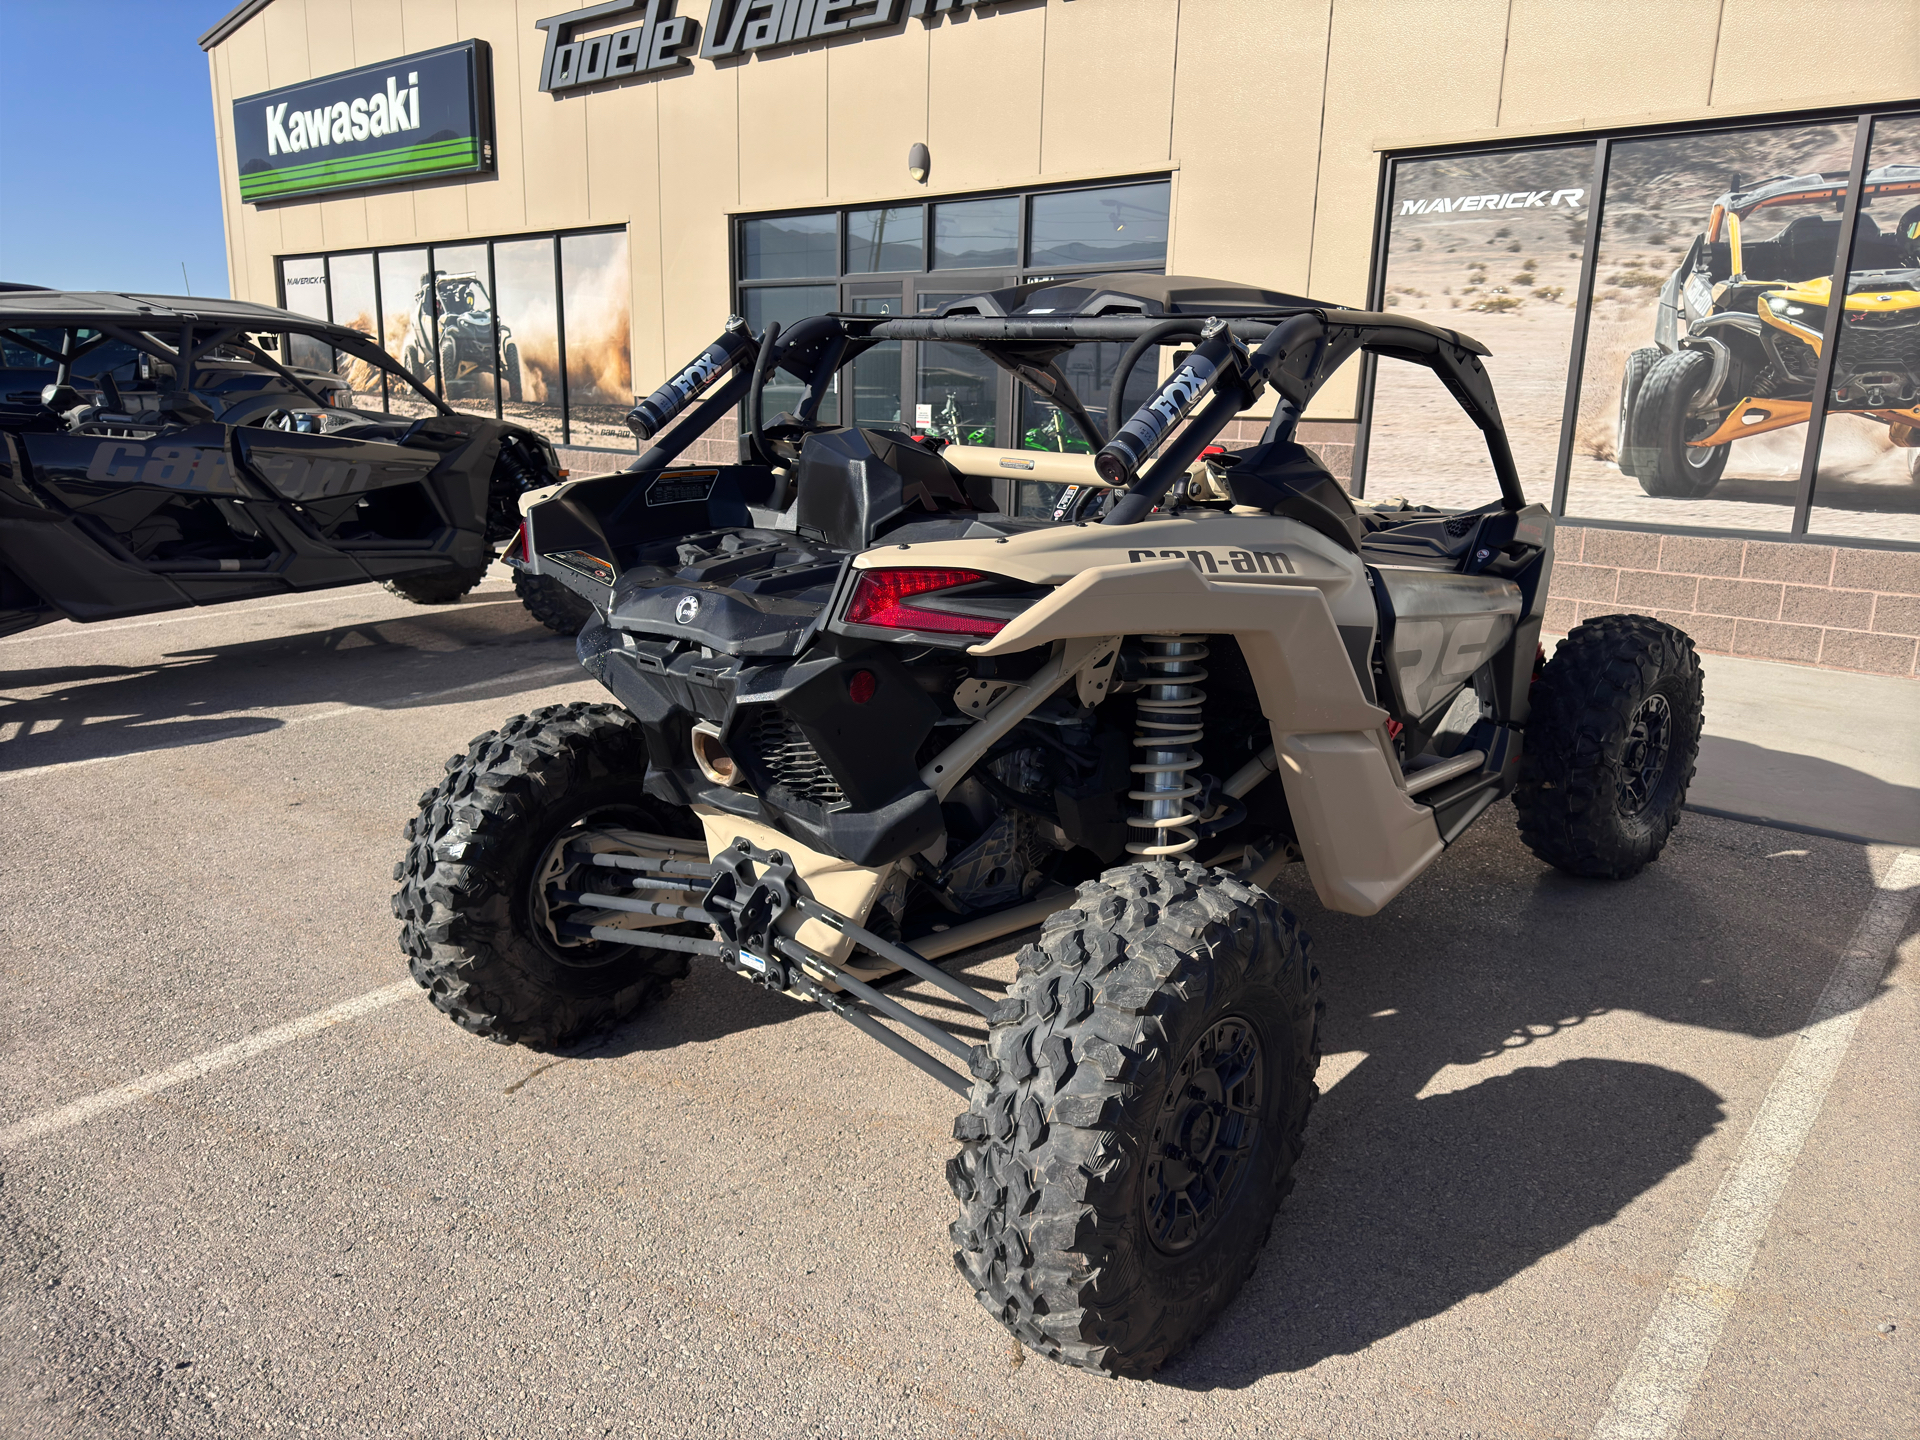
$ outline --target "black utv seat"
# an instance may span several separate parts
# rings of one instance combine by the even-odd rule
[[[805,436],[799,463],[795,526],[799,532],[845,550],[863,549],[888,530],[907,523],[945,515],[995,512],[990,481],[964,475],[934,452],[904,433],[886,430],[840,427],[813,431]]]

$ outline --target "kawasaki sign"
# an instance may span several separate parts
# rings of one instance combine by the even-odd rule
[[[537,20],[534,25],[546,34],[539,89],[560,93],[608,81],[663,72],[689,64],[694,54],[712,60],[777,50],[892,25],[917,16],[932,25],[941,16],[964,12],[987,14],[993,0],[706,0],[704,26],[690,15],[675,15],[676,0],[602,0],[579,9]],[[682,0],[691,11],[701,0]]]
[[[253,203],[491,169],[493,161],[490,56],[487,44],[477,40],[410,55],[235,100],[235,151],[242,199]]]

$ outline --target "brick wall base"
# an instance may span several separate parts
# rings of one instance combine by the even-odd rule
[[[1625,611],[1650,614],[1687,632],[1702,651],[1907,677],[1920,675],[1920,554],[1826,545],[1664,535],[1562,524],[1556,531],[1556,555],[1546,616],[1547,628],[1562,631],[1592,616]]]

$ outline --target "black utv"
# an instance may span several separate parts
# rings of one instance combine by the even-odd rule
[[[9,287],[0,296],[0,635],[64,618],[84,622],[288,592],[376,582],[419,604],[450,603],[474,587],[519,522],[518,497],[562,479],[552,445],[524,426],[456,412],[420,386],[368,337],[356,330],[262,305],[239,301]],[[385,374],[389,386],[416,394],[434,412],[419,418],[359,410],[340,376],[283,364],[293,335]],[[522,575],[517,587],[539,619],[571,634],[587,609],[554,583]]]

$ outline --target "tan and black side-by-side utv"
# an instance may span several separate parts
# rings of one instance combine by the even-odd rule
[[[1316,1089],[1318,976],[1297,921],[1262,888],[1285,864],[1302,861],[1324,906],[1353,915],[1378,912],[1496,800],[1513,794],[1524,838],[1543,859],[1577,875],[1625,878],[1662,850],[1691,778],[1701,719],[1701,675],[1688,637],[1650,618],[1620,615],[1581,624],[1544,663],[1539,647],[1554,521],[1523,497],[1477,342],[1418,322],[1185,277],[1118,275],[1038,284],[969,298],[924,319],[826,315],[753,337],[740,322],[632,415],[643,438],[682,422],[625,474],[571,481],[530,505],[509,561],[567,584],[594,608],[577,641],[582,663],[620,702],[546,707],[476,739],[420,801],[394,902],[414,976],[460,1025],[493,1039],[552,1046],[659,999],[695,955],[827,1008],[965,1097],[955,1128],[956,1262],[982,1302],[1029,1348],[1098,1372],[1145,1375],[1185,1348],[1235,1296],[1287,1191]],[[1357,506],[1293,431],[1314,390],[1357,349],[1431,367],[1485,434],[1500,498],[1472,511]],[[838,371],[888,340],[974,346],[1068,416],[1094,454],[980,449],[816,419]],[[1083,343],[1123,344],[1105,414],[1118,417],[1129,373],[1161,345],[1188,352],[1134,415],[1109,434],[1054,362]],[[1006,996],[995,999],[941,968],[942,959],[1038,923]],[[988,1042],[972,1047],[888,993],[899,982],[933,984],[986,1020]],[[738,466],[677,466],[679,450],[744,400],[748,419]],[[1055,483],[1050,515],[1020,519],[995,509],[991,482],[1006,474]],[[1259,445],[1222,454],[1210,442],[1271,387],[1274,417]],[[781,370],[805,386],[796,414],[764,415],[764,387]]]

